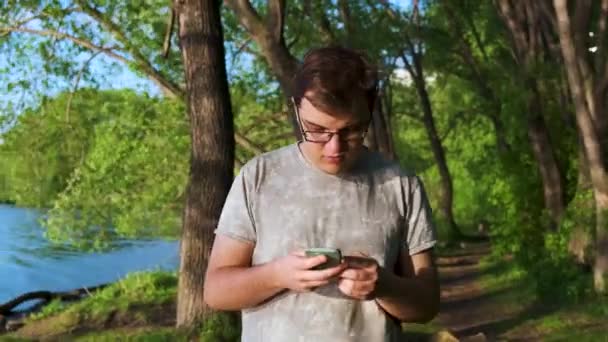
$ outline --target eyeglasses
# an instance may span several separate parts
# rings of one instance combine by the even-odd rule
[[[332,132],[324,130],[305,130],[299,114],[299,110],[294,97],[291,98],[300,131],[304,140],[308,142],[319,143],[327,143],[332,139],[334,135],[338,135],[340,140],[348,142],[353,142],[363,140],[366,136],[371,119],[363,125],[357,125],[353,127],[346,127],[336,132]]]

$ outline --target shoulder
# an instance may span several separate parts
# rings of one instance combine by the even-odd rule
[[[381,153],[376,151],[366,150],[363,153],[364,162],[363,163],[363,168],[365,173],[372,174],[377,178],[384,180],[407,181],[414,181],[418,178],[412,169],[403,166],[398,161],[392,160],[386,157]]]
[[[363,164],[364,169],[364,173],[371,177],[372,183],[383,188],[390,189],[401,194],[400,196],[406,199],[415,193],[420,191],[424,192],[424,187],[421,178],[410,168],[401,164],[397,161],[389,159],[379,152],[366,150],[364,156],[365,160]]]
[[[239,176],[248,184],[257,187],[268,178],[268,177],[282,169],[289,166],[293,163],[295,144],[291,144],[256,156],[244,164],[239,173]]]

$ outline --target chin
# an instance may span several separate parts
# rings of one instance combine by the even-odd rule
[[[325,172],[329,174],[336,175],[347,170],[349,167],[348,168],[348,163],[344,162],[343,162],[339,164],[336,164],[324,163],[321,165],[321,169]]]
[[[342,167],[338,166],[328,165],[326,165],[321,169],[325,172],[329,174],[335,175],[340,173],[341,170],[342,172]]]

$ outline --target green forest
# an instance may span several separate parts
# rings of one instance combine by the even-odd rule
[[[475,311],[476,302],[488,312],[472,314],[471,322],[458,324],[446,314],[427,324],[403,325],[422,337],[449,331],[454,339],[482,333],[492,340],[526,338],[545,340],[586,337],[594,341],[604,339],[608,330],[608,94],[608,0],[520,0],[391,1],[335,0],[118,1],[114,0],[9,1],[0,10],[0,90],[5,101],[0,103],[0,203],[44,210],[44,234],[50,241],[86,251],[103,251],[119,239],[187,239],[193,209],[217,220],[230,180],[250,158],[294,142],[290,81],[301,58],[311,48],[336,44],[363,51],[380,70],[380,96],[367,144],[420,176],[428,192],[440,241],[437,251],[441,275],[452,266],[475,259],[478,274],[472,286],[487,291],[487,299],[445,309],[455,316]],[[193,334],[208,341],[238,339],[238,322],[233,316],[209,312],[203,305],[185,313],[175,303],[183,286],[202,286],[202,278],[193,285],[185,283],[183,263],[180,272],[135,274],[75,305],[54,301],[7,338],[16,340],[49,336],[79,336],[112,340],[121,335],[143,340],[185,339]],[[217,18],[220,42],[224,59],[216,64],[217,73],[198,63],[206,58],[185,53],[198,51],[186,34],[196,6],[216,10],[220,17],[205,13],[206,20]],[[222,76],[228,87],[227,106],[221,121],[212,116],[218,109],[195,107],[197,78]],[[127,68],[152,91],[120,86],[119,68]],[[200,160],[221,155],[217,168],[202,170]],[[109,328],[100,323],[114,310],[124,313]],[[162,323],[146,314],[145,306],[163,309]],[[226,138],[228,142],[210,145],[211,140],[199,138],[205,132]],[[213,227],[206,225],[196,239],[213,238]],[[505,314],[510,320],[485,324],[489,316]],[[192,196],[199,196],[210,201],[196,204]],[[477,246],[489,246],[478,259]],[[128,324],[131,314],[142,324]]]

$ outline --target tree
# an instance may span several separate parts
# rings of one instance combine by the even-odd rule
[[[413,37],[411,31],[421,32],[420,22],[415,21],[416,9],[412,12],[412,17],[408,20],[403,19],[404,14],[400,14],[393,10],[386,1],[382,1],[390,17],[405,27],[400,31],[403,40],[403,44],[397,52],[406,69],[412,80],[418,95],[422,111],[422,115],[420,119],[424,124],[436,164],[438,168],[441,180],[440,204],[440,210],[449,230],[450,235],[454,238],[459,238],[463,235],[454,218],[453,207],[453,184],[452,177],[447,163],[445,151],[436,127],[435,120],[429,95],[427,89],[427,81],[423,66],[424,46],[423,36]]]
[[[177,52],[177,40],[173,33],[174,14],[166,0],[153,0],[142,6],[134,2],[112,1],[82,1],[64,2],[48,0],[41,2],[20,2],[0,8],[0,46],[8,47],[10,54],[9,65],[13,74],[20,72],[20,79],[5,79],[10,88],[21,88],[31,96],[34,90],[45,93],[64,83],[78,87],[78,81],[87,84],[99,84],[100,73],[91,73],[89,68],[93,60],[103,59],[106,66],[114,62],[120,63],[151,81],[168,98],[185,99],[185,94],[182,63]],[[29,60],[37,53],[43,62],[41,71],[45,77],[32,77],[39,72],[32,72]],[[247,137],[235,132],[238,145],[247,150],[253,145]],[[76,56],[87,56],[84,63],[78,63]],[[58,79],[53,84],[50,79]]]
[[[179,24],[179,36],[185,75],[188,113],[190,118],[191,146],[190,170],[180,249],[180,266],[178,292],[177,326],[191,326],[208,316],[209,312],[203,301],[203,291],[204,277],[213,237],[213,231],[217,225],[222,208],[232,182],[234,153],[233,121],[224,58],[223,36],[220,15],[220,2],[213,0],[174,1]]]
[[[596,215],[595,245],[596,253],[594,268],[594,282],[595,290],[600,293],[606,293],[606,278],[608,274],[608,167],[606,151],[608,112],[605,105],[608,91],[608,69],[605,55],[608,45],[606,41],[608,14],[608,1],[604,0],[600,2],[578,1],[571,11],[567,0],[554,0],[555,19],[553,21],[558,32],[560,46],[570,90],[575,109],[577,125],[581,136],[594,195]],[[586,43],[589,32],[598,33],[594,55]],[[591,13],[600,5],[598,18],[591,21]]]
[[[515,5],[509,1],[498,0],[498,5],[501,15],[510,31],[512,39],[513,53],[518,68],[522,86],[530,91],[527,101],[527,133],[535,156],[542,180],[545,205],[552,220],[553,231],[557,228],[565,209],[565,195],[562,172],[557,162],[544,117],[539,81],[533,72],[544,58],[545,51],[542,46],[543,40],[547,40],[549,32],[544,29],[544,25],[540,2],[521,2],[523,9],[516,10]]]
[[[236,15],[239,22],[249,35],[249,39],[253,40],[259,49],[261,58],[265,60],[278,81],[284,96],[288,99],[292,93],[292,80],[297,68],[297,59],[290,50],[290,46],[286,43],[284,34],[286,11],[286,4],[284,0],[267,0],[266,17],[260,16],[260,11],[255,9],[250,0],[227,0],[226,3]],[[350,11],[347,1],[338,1],[340,17],[344,22],[345,34],[338,36],[327,17],[327,8],[316,2],[304,2],[302,13],[306,16],[312,17],[316,22],[320,23],[319,30],[322,37],[322,41],[327,44],[341,44],[352,47],[354,26],[355,20],[350,19]],[[390,158],[395,158],[389,121],[387,114],[383,109],[382,102],[378,101],[372,114],[372,124],[371,133],[367,141],[370,148],[380,151]],[[300,139],[300,133],[294,116],[290,115],[295,136]],[[297,21],[303,21],[305,16],[300,16]],[[313,11],[310,7],[315,7],[321,11]],[[364,48],[367,46],[355,46],[359,48]],[[300,37],[295,37],[295,41]],[[341,39],[337,37],[345,37]]]

